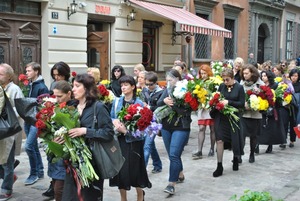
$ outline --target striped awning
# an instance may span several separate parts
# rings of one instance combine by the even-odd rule
[[[181,8],[169,6],[153,3],[136,0],[128,0],[132,3],[131,5],[150,11],[159,15],[166,18],[176,22],[176,32],[186,32],[202,34],[217,36],[231,38],[231,31],[228,30],[211,22],[204,19],[188,11]]]

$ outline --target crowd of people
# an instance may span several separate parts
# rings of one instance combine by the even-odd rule
[[[141,63],[134,66],[134,76],[129,75],[122,66],[117,65],[112,68],[109,89],[115,98],[109,106],[98,101],[99,92],[97,86],[101,84],[101,75],[98,68],[88,68],[87,72],[72,77],[70,67],[64,62],[58,62],[51,68],[51,76],[53,80],[49,89],[42,78],[40,65],[34,62],[27,64],[25,70],[29,83],[30,90],[28,97],[35,98],[43,94],[53,94],[56,98],[57,102],[76,107],[80,115],[80,127],[71,129],[68,133],[71,138],[83,136],[87,144],[92,140],[111,141],[116,133],[125,162],[118,174],[109,180],[109,186],[119,188],[121,201],[127,201],[127,193],[133,186],[136,190],[138,201],[143,201],[145,196],[144,188],[151,188],[152,184],[148,177],[147,167],[151,156],[153,167],[151,173],[158,174],[162,171],[163,165],[155,144],[156,135],[152,136],[148,133],[140,137],[130,138],[131,132],[118,117],[118,113],[126,106],[136,104],[147,107],[154,113],[158,108],[166,107],[173,112],[172,118],[166,117],[161,119],[161,131],[158,135],[162,137],[169,160],[168,169],[169,176],[164,192],[171,195],[175,194],[175,185],[185,181],[183,163],[181,157],[184,148],[188,143],[191,130],[192,112],[191,108],[176,105],[172,93],[177,83],[182,80],[201,79],[204,83],[214,76],[211,65],[205,64],[201,65],[198,70],[191,72],[183,61],[176,60],[172,69],[166,72],[166,86],[158,86],[158,76],[154,71],[147,72]],[[278,145],[284,150],[287,145],[293,149],[296,138],[294,127],[300,128],[300,113],[298,109],[300,102],[300,94],[299,71],[294,62],[273,65],[268,61],[260,65],[253,62],[252,54],[249,63],[245,63],[243,59],[239,57],[234,60],[232,68],[225,66],[220,74],[222,81],[217,90],[224,98],[221,102],[224,106],[230,106],[236,109],[234,115],[239,116],[239,121],[232,125],[230,117],[215,109],[201,108],[197,111],[199,129],[196,152],[191,154],[191,158],[195,160],[202,159],[206,128],[210,130],[210,146],[207,157],[214,157],[216,151],[217,167],[212,173],[213,177],[220,177],[223,173],[223,154],[225,149],[232,149],[232,171],[238,171],[243,159],[246,137],[250,137],[250,154],[248,159],[249,163],[255,163],[255,153],[259,154],[259,145],[269,145],[265,153],[271,153],[274,145]],[[96,180],[87,187],[79,188],[72,172],[67,170],[72,164],[61,159],[53,163],[48,156],[48,175],[51,179],[50,186],[43,195],[58,200],[103,200],[103,179]],[[19,163],[14,156],[20,154],[20,142],[21,132],[13,136],[0,141],[2,151],[0,156],[0,175],[3,180],[1,188],[0,201],[11,198],[13,191],[13,183],[18,179],[13,170]],[[286,105],[277,103],[269,110],[265,112],[253,111],[246,100],[246,92],[256,87],[268,86],[275,91],[281,81],[287,84],[292,88],[292,102]],[[22,120],[16,113],[26,135],[25,149],[29,159],[30,169],[28,178],[24,181],[24,185],[32,185],[44,176],[44,168],[38,144],[36,126]],[[3,93],[7,94],[13,107],[15,98],[24,98],[22,91],[13,81],[14,75],[12,67],[7,64],[0,64],[0,110],[3,106]],[[65,140],[57,136],[53,141],[59,144],[64,144]],[[96,127],[93,121],[95,110],[97,121]],[[95,172],[99,173],[96,167]]]

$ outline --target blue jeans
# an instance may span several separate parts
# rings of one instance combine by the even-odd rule
[[[25,150],[29,158],[30,168],[30,175],[39,176],[39,177],[44,175],[44,169],[42,160],[40,152],[38,147],[37,134],[37,129],[35,126],[25,123],[24,125],[24,129],[26,136]]]
[[[150,135],[146,134],[145,138],[144,147],[144,155],[145,163],[146,167],[147,167],[150,155],[153,161],[153,165],[155,170],[161,170],[162,168],[162,163],[161,161],[155,145],[155,136],[157,135],[153,135],[153,137],[150,137]]]
[[[169,182],[177,182],[178,180],[179,174],[183,169],[183,167],[181,157],[183,150],[189,136],[190,131],[179,131],[179,130],[171,132],[167,130],[161,129],[163,139],[169,158],[170,162],[169,173]]]
[[[2,164],[0,167],[0,178],[4,179],[3,180],[1,187],[1,192],[5,194],[12,194],[13,190],[12,191],[13,187],[14,179],[13,180],[14,174],[14,170],[15,152],[15,143],[14,143],[11,150],[6,164]]]

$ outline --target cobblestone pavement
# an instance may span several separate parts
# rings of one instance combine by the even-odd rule
[[[175,186],[176,194],[170,197],[162,191],[168,185],[168,167],[169,163],[165,148],[161,137],[156,137],[156,142],[163,164],[163,172],[156,174],[152,174],[151,159],[150,159],[148,167],[149,178],[153,186],[151,189],[145,189],[145,201],[159,201],[163,200],[172,201],[224,201],[229,200],[232,195],[236,194],[241,197],[245,189],[249,189],[255,191],[268,191],[276,199],[282,199],[286,201],[296,201],[300,200],[300,143],[296,141],[294,149],[288,147],[283,151],[277,144],[273,148],[273,153],[269,154],[265,153],[267,146],[260,146],[260,154],[256,155],[256,162],[251,164],[248,162],[249,150],[249,139],[247,139],[245,151],[246,153],[243,157],[243,162],[240,166],[238,171],[232,171],[232,152],[225,151],[223,163],[224,169],[223,176],[216,178],[212,176],[217,164],[216,157],[206,157],[209,151],[210,145],[209,133],[207,131],[203,151],[204,159],[192,160],[191,154],[197,149],[197,136],[198,128],[195,114],[193,117],[192,129],[189,141],[183,153],[182,158],[184,166],[185,182]],[[25,186],[23,182],[29,174],[29,164],[27,156],[23,149],[21,156],[16,156],[21,162],[16,171],[18,178],[14,186],[14,194],[10,201],[42,201],[47,200],[41,194],[48,188],[50,180],[47,176],[30,186]],[[109,181],[105,181],[104,194],[104,201],[116,201],[120,200],[118,189],[107,186]],[[128,194],[128,201],[132,201],[136,200],[134,188]],[[47,162],[45,153],[41,150],[45,168],[45,173],[47,170]]]

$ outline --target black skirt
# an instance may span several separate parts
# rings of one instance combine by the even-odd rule
[[[113,178],[109,180],[109,185],[113,187],[114,186],[118,186],[119,190],[120,189],[130,190],[132,186],[133,187],[145,188],[146,187],[150,188],[153,186],[150,182],[148,177],[144,159],[144,141],[137,141],[129,143],[125,142],[125,137],[122,135],[118,137],[118,138],[122,152],[123,157],[125,158],[125,162],[118,175],[117,175]]]

